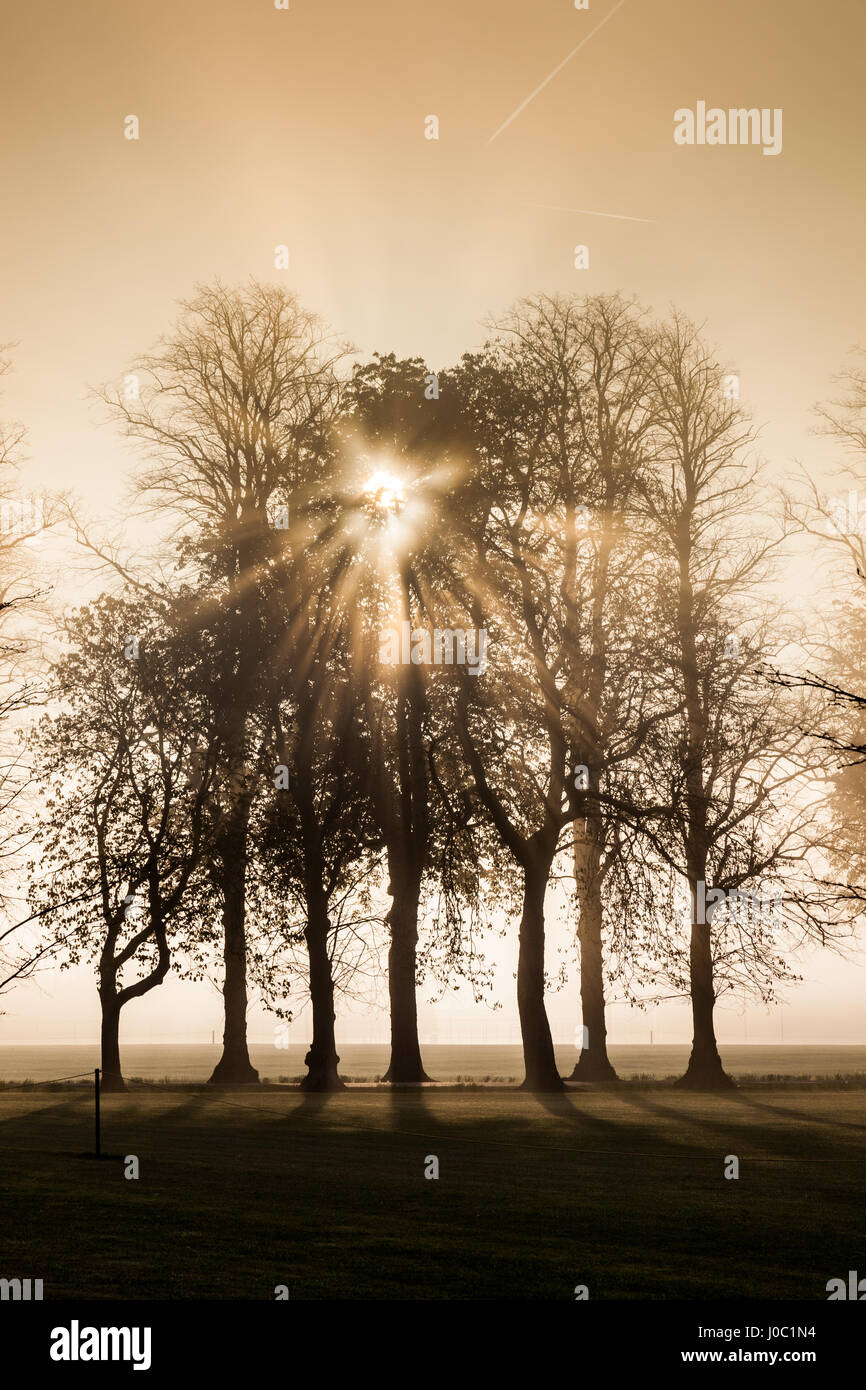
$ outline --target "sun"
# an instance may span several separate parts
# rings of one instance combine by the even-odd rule
[[[363,493],[368,506],[380,513],[398,513],[406,502],[405,488],[401,480],[394,474],[384,469],[377,469],[363,485]]]

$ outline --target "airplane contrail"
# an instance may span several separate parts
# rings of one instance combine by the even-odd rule
[[[505,120],[489,139],[488,145],[492,143],[513,121],[567,64],[579,51],[624,4],[626,0],[618,0],[617,4],[608,13],[554,69],[518,107]]]
[[[656,219],[652,219],[580,209],[563,207],[556,205],[533,203],[528,205],[536,208],[589,216],[609,218],[617,220],[626,220],[644,223],[655,223]]]

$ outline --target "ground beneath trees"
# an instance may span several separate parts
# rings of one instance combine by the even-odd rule
[[[117,1157],[99,1163],[85,1154],[94,1145],[91,1091],[0,1091],[0,1277],[43,1278],[46,1298],[148,1298],[273,1299],[276,1285],[287,1285],[292,1299],[573,1299],[575,1285],[587,1285],[590,1298],[765,1298],[826,1300],[826,1281],[857,1268],[866,1245],[863,1175],[866,1158],[866,1091],[763,1089],[702,1097],[659,1089],[543,1096],[478,1090],[409,1092],[358,1091],[320,1097],[284,1092],[145,1091],[103,1098],[103,1149]],[[139,1180],[124,1179],[124,1156],[139,1157]],[[739,1157],[740,1179],[724,1179],[726,1155]],[[439,1180],[424,1179],[431,1154],[439,1158]]]

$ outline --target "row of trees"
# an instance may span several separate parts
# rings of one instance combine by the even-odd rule
[[[245,1030],[251,982],[278,1011],[308,991],[313,1021],[305,1088],[339,1087],[334,994],[369,978],[384,930],[391,1020],[390,1082],[425,1081],[415,1002],[419,976],[488,986],[480,938],[495,913],[519,922],[517,997],[529,1089],[561,1089],[546,1010],[545,902],[565,863],[573,876],[584,1039],[574,1078],[597,1082],[615,1077],[606,1049],[605,996],[612,978],[636,1001],[651,991],[691,995],[695,1036],[685,1086],[729,1085],[716,1045],[713,1008],[723,991],[741,987],[769,1000],[804,943],[840,943],[857,920],[857,886],[833,877],[835,828],[826,793],[844,738],[817,677],[786,677],[794,632],[778,601],[777,565],[795,516],[774,504],[752,455],[753,434],[724,368],[680,314],[660,323],[620,296],[531,298],[494,326],[484,347],[437,376],[422,360],[379,356],[361,365],[284,291],[254,284],[240,291],[206,288],[187,306],[173,333],[104,400],[146,457],[133,472],[133,501],[161,536],[147,563],[133,564],[70,513],[78,541],[115,575],[109,591],[65,618],[63,650],[50,671],[51,701],[31,739],[35,767],[48,769],[31,870],[30,906],[67,962],[93,956],[98,969],[105,1085],[121,1087],[120,1010],[177,970],[197,977],[221,954],[226,1028],[214,1083],[254,1083]]]

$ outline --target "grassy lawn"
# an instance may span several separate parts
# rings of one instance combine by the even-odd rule
[[[310,1099],[290,1090],[254,1094],[164,1090],[103,1097],[103,1147],[113,1155],[138,1155],[142,1176],[126,1181],[121,1160],[98,1162],[84,1155],[92,1145],[92,1095],[75,1091],[0,1091],[0,1276],[43,1278],[46,1298],[272,1298],[275,1285],[288,1284],[291,1299],[572,1299],[575,1284],[587,1284],[591,1298],[826,1298],[826,1280],[866,1266],[866,1092],[759,1089],[712,1098],[637,1089],[551,1098],[488,1090],[391,1094],[368,1090]],[[740,1180],[724,1180],[724,1157],[739,1156]],[[439,1156],[439,1181],[424,1179],[425,1156]]]

